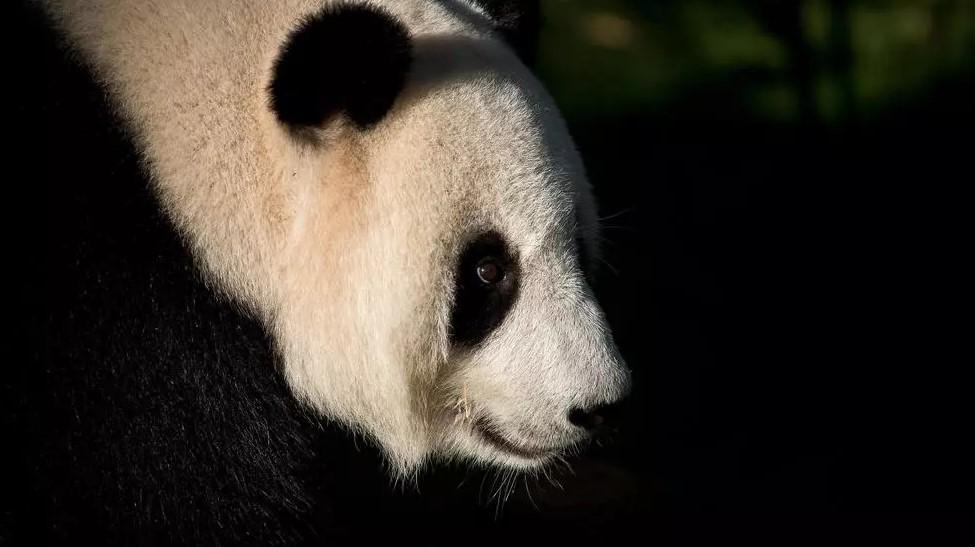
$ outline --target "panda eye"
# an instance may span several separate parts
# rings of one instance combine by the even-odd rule
[[[457,343],[465,345],[476,345],[502,323],[517,296],[519,281],[517,260],[504,238],[495,231],[480,234],[467,243],[458,260],[451,323],[451,337]]]
[[[484,257],[478,264],[476,268],[476,274],[480,282],[485,285],[493,285],[498,282],[503,278],[505,273],[503,268],[494,257]]]

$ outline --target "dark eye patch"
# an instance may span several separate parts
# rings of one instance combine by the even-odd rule
[[[456,343],[469,346],[476,345],[501,324],[515,301],[518,292],[520,271],[517,260],[511,248],[499,233],[491,231],[479,235],[467,243],[459,258],[457,265],[454,302],[451,320],[451,338]]]

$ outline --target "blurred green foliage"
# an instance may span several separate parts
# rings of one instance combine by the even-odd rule
[[[539,71],[569,118],[638,114],[741,118],[778,122],[812,121],[837,124],[854,117],[873,117],[946,78],[970,75],[975,65],[975,0],[544,0],[546,18],[541,41]]]

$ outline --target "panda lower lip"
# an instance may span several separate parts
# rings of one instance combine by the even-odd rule
[[[497,431],[497,429],[487,419],[481,418],[474,422],[474,428],[484,439],[497,448],[504,451],[526,459],[537,459],[549,454],[552,450],[537,449],[520,446],[513,443]]]

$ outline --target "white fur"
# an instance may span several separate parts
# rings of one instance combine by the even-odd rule
[[[565,419],[570,408],[614,400],[627,389],[628,378],[599,308],[581,277],[572,244],[577,208],[587,236],[592,237],[597,217],[582,166],[555,106],[535,78],[490,31],[486,16],[461,1],[402,0],[383,3],[413,34],[415,59],[405,88],[389,115],[370,131],[356,130],[338,119],[322,128],[318,145],[297,141],[274,119],[266,92],[273,62],[290,29],[324,3],[314,0],[46,0],[50,12],[111,93],[138,140],[163,204],[214,284],[263,318],[278,346],[294,393],[326,414],[374,437],[386,450],[397,472],[409,472],[431,457],[472,457],[486,462],[530,468],[545,461],[518,457],[484,441],[470,426],[478,416],[491,416],[517,444],[561,451],[584,436]],[[505,321],[476,352],[451,347],[448,332],[455,262],[465,238],[488,228],[498,229],[520,253],[522,277],[520,296]]]

